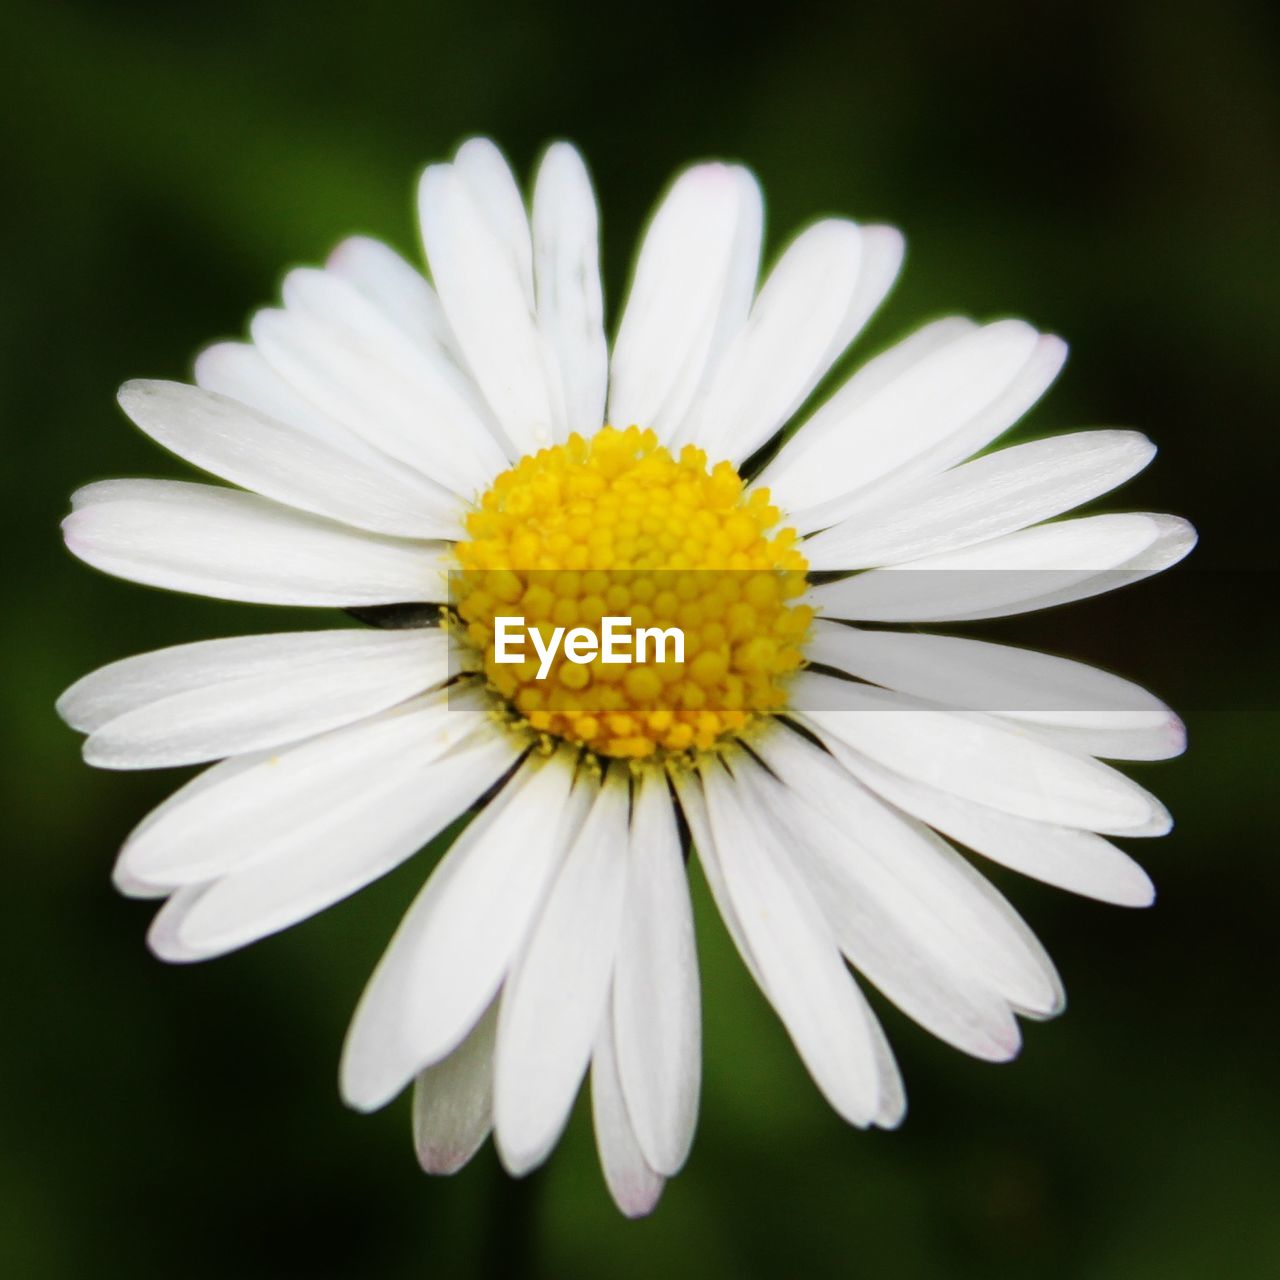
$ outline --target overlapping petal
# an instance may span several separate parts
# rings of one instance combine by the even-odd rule
[[[402,539],[355,530],[250,493],[192,483],[156,480],[104,481],[84,487],[73,496],[73,512],[63,522],[64,541],[74,554],[100,570],[143,584],[231,600],[276,604],[340,607],[444,599],[445,581],[440,542]]]

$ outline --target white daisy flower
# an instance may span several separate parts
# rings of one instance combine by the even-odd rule
[[[605,338],[595,195],[578,152],[556,143],[540,162],[530,208],[497,148],[476,139],[422,176],[419,207],[430,280],[379,242],[348,239],[322,268],[289,273],[282,306],[254,316],[250,341],[215,344],[197,359],[195,383],[129,382],[120,404],[156,442],[234,487],[156,480],[105,481],[79,490],[64,526],[68,547],[91,565],[136,582],[223,599],[356,610],[411,605],[401,629],[333,629],[186,644],[113,663],[76,683],[58,704],[94,766],[123,769],[211,764],[142,822],[121,850],[115,880],[125,894],[165,899],[148,938],[161,959],[192,962],[229,952],[319,912],[402,863],[470,808],[479,811],[426,881],[363,995],[342,1054],[341,1092],[354,1108],[378,1109],[414,1082],[414,1133],[423,1168],[441,1174],[464,1166],[491,1131],[506,1168],[520,1176],[547,1159],[589,1069],[597,1142],[607,1184],[625,1214],[648,1213],[691,1148],[700,1083],[700,996],[685,861],[687,834],[737,948],[832,1107],[854,1126],[896,1126],[905,1111],[900,1074],[856,973],[948,1044],[994,1062],[1018,1052],[1018,1017],[1052,1017],[1064,1004],[1058,974],[1019,915],[954,846],[1075,892],[1134,907],[1152,900],[1147,875],[1104,836],[1158,836],[1171,824],[1161,803],[1101,759],[1158,759],[1183,749],[1182,725],[1162,703],[1126,681],[1063,659],[965,639],[884,628],[1017,613],[1096,593],[1175,563],[1195,542],[1184,520],[1140,513],[1056,519],[1144,468],[1154,447],[1134,431],[1079,432],[984,453],[1048,388],[1066,347],[1021,321],[937,320],[875,358],[809,414],[757,474],[743,465],[781,435],[886,295],[903,257],[897,231],[828,218],[799,233],[759,284],[763,205],[755,179],[739,166],[702,163],[678,177],[647,227],[612,348]],[[550,680],[495,659],[496,618],[517,612],[550,626],[600,620],[608,610],[686,626],[686,661],[611,669],[557,659]]]

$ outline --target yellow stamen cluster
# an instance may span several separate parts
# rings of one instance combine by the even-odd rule
[[[805,591],[806,564],[792,529],[773,530],[781,515],[763,488],[745,494],[742,479],[728,461],[708,468],[705,452],[688,445],[674,458],[649,430],[605,428],[588,441],[575,434],[566,443],[541,450],[499,476],[466,520],[467,539],[457,543],[452,608],[492,688],[536,731],[585,746],[599,755],[632,758],[709,749],[785,703],[785,680],[803,664],[802,644],[813,610],[793,602]],[[599,629],[605,615],[630,617],[635,627],[679,627],[685,636],[684,662],[646,660],[630,664],[570,663],[561,650],[545,679],[538,681],[535,655],[515,666],[495,660],[494,618],[516,614],[548,638],[555,627]]]

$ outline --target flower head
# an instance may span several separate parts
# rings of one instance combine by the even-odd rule
[[[160,444],[233,486],[114,480],[80,489],[64,528],[70,550],[96,567],[143,583],[235,600],[340,608],[377,618],[381,606],[420,606],[414,627],[317,630],[187,644],[115,663],[77,682],[59,703],[93,764],[116,769],[208,764],[128,837],[115,872],[124,893],[165,899],[149,936],[159,957],[186,962],[223,954],[316,913],[400,864],[469,809],[477,812],[426,881],[363,995],[342,1054],[342,1092],[353,1107],[378,1108],[415,1081],[414,1127],[423,1167],[452,1172],[493,1132],[506,1167],[521,1175],[547,1158],[589,1069],[597,1140],[609,1190],[627,1214],[647,1213],[689,1152],[700,1086],[700,999],[685,858],[690,840],[729,932],[825,1097],[853,1125],[897,1125],[905,1104],[896,1064],[852,969],[944,1041],[993,1062],[1018,1052],[1018,1016],[1050,1017],[1064,1000],[1054,967],[1015,911],[955,846],[1103,901],[1144,906],[1153,891],[1142,869],[1104,837],[1161,835],[1170,821],[1159,801],[1101,759],[1158,759],[1183,749],[1177,717],[1137,685],[1067,660],[984,642],[886,627],[1000,616],[1075,600],[1168,567],[1195,542],[1185,521],[1142,513],[1059,518],[1145,467],[1154,448],[1134,431],[1084,431],[985,452],[1048,388],[1065,347],[1020,321],[936,320],[875,358],[810,412],[804,406],[890,288],[903,254],[896,231],[829,218],[798,234],[759,284],[763,205],[754,178],[737,166],[702,164],[679,176],[648,225],[612,348],[605,340],[595,197],[577,151],[556,143],[541,161],[529,208],[497,148],[476,139],[422,176],[421,221],[430,277],[363,237],[342,243],[323,269],[291,272],[281,307],[254,316],[251,342],[214,345],[197,359],[195,385],[131,382],[120,393],[127,414]],[[621,618],[636,628],[630,661],[578,639]],[[512,657],[506,632],[517,620],[533,647]]]

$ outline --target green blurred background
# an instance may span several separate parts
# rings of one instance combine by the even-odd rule
[[[0,1273],[13,1277],[567,1275],[1195,1278],[1280,1275],[1274,740],[1280,727],[1270,634],[1277,444],[1274,379],[1279,314],[1280,138],[1276,7],[1246,3],[778,5],[624,9],[558,0],[514,12],[485,4],[79,3],[8,0],[3,19],[4,276],[0,282],[0,416],[5,434],[4,817],[10,840],[0,904],[5,1039],[0,1096]],[[548,139],[568,135],[584,147],[602,194],[608,298],[619,299],[635,232],[674,167],[705,154],[744,159],[765,183],[773,246],[819,212],[889,220],[907,231],[908,270],[860,350],[868,352],[942,310],[1020,314],[1071,339],[1073,360],[1026,430],[1120,422],[1148,429],[1163,452],[1115,504],[1179,511],[1202,527],[1195,570],[1039,622],[1045,643],[1137,675],[1187,711],[1193,747],[1183,760],[1136,770],[1172,804],[1180,825],[1167,841],[1134,843],[1161,888],[1155,910],[1131,914],[997,875],[1057,958],[1072,1000],[1066,1018],[1028,1027],[1023,1057],[1001,1069],[969,1062],[886,1010],[912,1102],[900,1133],[849,1131],[822,1104],[695,883],[705,983],[705,1089],[695,1154],[650,1221],[627,1224],[606,1199],[582,1108],[548,1167],[524,1185],[506,1182],[488,1149],[457,1179],[432,1182],[415,1170],[406,1099],[371,1119],[346,1112],[336,1094],[336,1059],[351,1007],[431,853],[319,919],[205,967],[165,968],[142,945],[150,907],[114,896],[107,875],[118,842],[175,778],[91,773],[51,709],[56,692],[92,666],[164,644],[331,619],[167,595],[107,579],[71,561],[56,535],[70,489],[96,477],[185,473],[125,422],[112,397],[126,376],[185,377],[200,345],[238,332],[292,264],[318,261],[341,235],[363,230],[416,254],[411,192],[416,170],[472,132],[492,133],[524,172]]]

